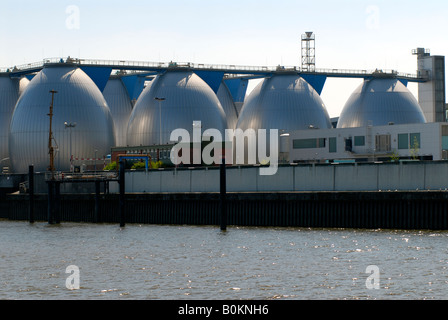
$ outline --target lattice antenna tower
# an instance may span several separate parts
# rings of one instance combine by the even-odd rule
[[[302,34],[301,41],[301,57],[302,59],[301,64],[302,70],[309,71],[315,71],[315,36],[313,32],[305,32],[305,34]]]

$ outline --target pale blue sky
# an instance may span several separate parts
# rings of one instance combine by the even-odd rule
[[[416,57],[411,55],[411,50],[418,47],[430,48],[432,55],[448,55],[448,2],[437,0],[391,0],[387,1],[377,0],[302,1],[292,0],[224,0],[153,1],[133,0],[124,1],[88,0],[41,0],[0,0],[0,67],[7,67],[41,60],[45,58],[70,56],[83,58],[102,59],[193,62],[198,63],[266,66],[300,66],[300,35],[306,31],[313,31],[316,35],[316,68],[365,69],[394,69],[401,72],[416,73]],[[328,79],[322,97],[331,116],[338,115],[349,95],[361,81],[355,80]],[[79,9],[79,19],[69,9],[71,5]],[[409,88],[416,94],[416,86],[411,84]]]

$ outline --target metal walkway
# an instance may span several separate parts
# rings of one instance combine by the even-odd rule
[[[339,69],[321,69],[317,68],[313,71],[309,71],[295,66],[290,67],[280,66],[273,67],[263,66],[245,66],[233,65],[186,63],[172,62],[159,62],[137,61],[87,59],[86,59],[69,58],[56,58],[44,59],[43,61],[15,66],[10,68],[0,68],[0,73],[8,73],[10,77],[18,77],[39,72],[45,65],[52,64],[71,64],[83,67],[109,68],[113,70],[127,74],[144,74],[150,72],[158,73],[163,72],[169,69],[185,69],[197,72],[197,71],[216,72],[224,73],[228,77],[245,77],[249,78],[253,77],[268,76],[273,74],[286,72],[307,75],[311,75],[327,77],[350,78],[392,77],[411,82],[425,82],[429,80],[428,75],[424,74],[419,74],[401,73],[395,70],[361,70]]]

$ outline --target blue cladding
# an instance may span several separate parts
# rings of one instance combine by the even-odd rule
[[[24,76],[30,81],[34,78],[35,74],[30,74],[28,75]]]
[[[225,80],[224,80],[233,98],[234,102],[244,102],[248,85],[248,79],[227,79]]]
[[[121,77],[121,81],[122,81],[128,93],[131,100],[137,100],[144,88],[145,81],[145,77],[142,77],[135,75],[131,76],[125,76]]]
[[[306,74],[308,75],[301,75],[301,77],[311,85],[316,91],[319,95],[321,94],[326,81],[327,77],[323,75],[312,75]]]
[[[208,71],[195,71],[195,74],[199,76],[202,80],[206,82],[215,93],[217,93],[222,81],[224,76],[224,72]]]
[[[112,70],[112,68],[104,67],[97,67],[83,66],[79,68],[82,69],[93,81],[97,86],[101,92],[103,91],[110,77]]]
[[[403,79],[398,79],[402,84],[403,82],[403,85],[407,87],[408,83],[408,81]]]

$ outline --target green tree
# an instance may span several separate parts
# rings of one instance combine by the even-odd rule
[[[414,137],[413,143],[412,143],[410,151],[411,158],[414,160],[417,160],[418,158],[419,151],[420,151],[419,147],[419,143],[417,139],[417,137]]]
[[[112,162],[105,166],[103,170],[106,171],[116,170],[117,168],[117,164],[115,160],[114,162]]]

